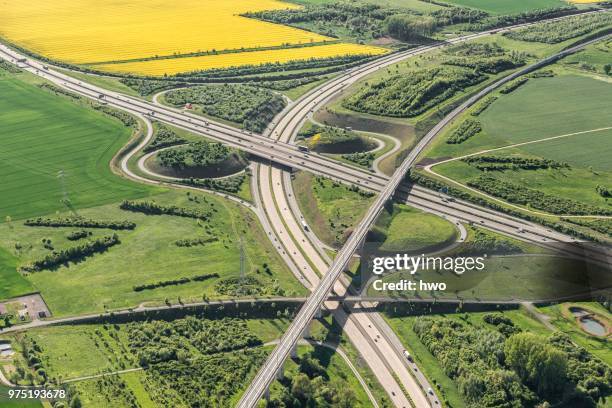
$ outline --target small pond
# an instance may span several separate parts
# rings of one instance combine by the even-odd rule
[[[605,336],[607,332],[605,326],[595,319],[590,317],[582,317],[580,320],[583,330],[593,335],[600,336]]]
[[[578,323],[583,330],[588,333],[592,335],[599,336],[605,336],[607,333],[607,328],[600,321],[593,317],[592,313],[584,309],[577,307],[570,307],[569,310],[578,320]]]

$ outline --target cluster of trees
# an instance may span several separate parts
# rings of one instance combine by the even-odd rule
[[[256,369],[262,365],[268,353],[265,349],[258,347],[253,349],[247,349],[229,353],[199,356],[188,359],[171,360],[152,365],[145,373],[147,383],[146,388],[155,403],[163,407],[169,407],[176,406],[178,401],[189,407],[226,407],[232,405],[233,397],[245,388],[253,376]]]
[[[612,214],[612,210],[587,204],[558,196],[544,193],[540,191],[528,188],[518,184],[504,181],[489,175],[484,174],[476,178],[468,181],[467,185],[508,201],[515,204],[528,205],[534,208],[556,214],[593,215],[593,214],[604,215],[608,215]]]
[[[466,243],[462,247],[461,252],[465,253],[488,254],[512,254],[521,253],[522,249],[517,245],[508,240],[483,231],[479,229],[473,229],[473,237]]]
[[[483,316],[483,321],[493,326],[502,334],[506,337],[509,337],[514,334],[518,333],[522,331],[519,327],[515,326],[513,321],[509,318],[500,313],[488,313]]]
[[[16,369],[9,377],[12,383],[20,384],[25,381],[26,384],[33,385],[45,385],[49,380],[43,362],[43,350],[34,339],[27,335],[24,335],[20,341],[21,353],[27,367],[20,362],[16,365]]]
[[[184,82],[155,80],[132,78],[123,78],[118,81],[138,92],[141,96],[145,96],[168,89],[181,87],[188,85]]]
[[[67,264],[70,262],[78,262],[93,254],[105,252],[109,248],[120,243],[119,237],[115,234],[96,239],[74,247],[62,250],[52,252],[40,260],[36,260],[29,264],[21,267],[23,271],[34,272],[49,269],[53,269],[63,264]]]
[[[66,237],[69,240],[74,241],[82,239],[92,235],[93,234],[89,231],[83,230],[75,230],[77,231],[72,231],[67,234]]]
[[[484,316],[484,321],[497,327],[498,332],[446,318],[421,317],[416,320],[413,329],[421,341],[438,360],[447,375],[456,382],[461,393],[470,405],[485,407],[531,407],[535,406],[594,407],[601,398],[610,394],[612,372],[608,366],[593,357],[582,348],[573,344],[565,334],[555,333],[549,338],[521,331],[515,327],[512,321],[499,314],[489,314]]]
[[[348,408],[355,407],[358,402],[354,391],[346,387],[341,381],[331,381],[315,353],[309,352],[299,359],[298,372],[285,377],[280,380],[282,388],[279,396],[272,398],[266,406],[270,408],[305,408],[309,407],[336,408]]]
[[[264,81],[257,84],[258,86],[269,89],[280,91],[287,90],[328,78],[325,76],[309,76],[300,78],[286,80],[272,81]]]
[[[370,152],[360,152],[356,153],[343,154],[341,157],[347,160],[358,164],[365,167],[370,168],[372,165],[375,158],[375,154]]]
[[[230,148],[220,143],[214,143],[203,141],[198,141],[187,145],[172,149],[165,150],[158,153],[157,157],[162,166],[171,168],[180,169],[196,166],[201,167],[215,165],[220,163],[228,159],[233,152]]]
[[[612,392],[612,369],[602,361],[592,355],[584,348],[572,342],[567,334],[560,332],[556,332],[548,339],[552,345],[566,354],[568,359],[567,368],[567,376],[569,380],[577,385],[579,390],[584,392],[595,402],[599,402],[601,398],[608,397]]]
[[[204,211],[197,209],[184,208],[172,205],[168,206],[161,205],[154,202],[146,202],[148,201],[138,202],[125,200],[120,204],[120,208],[123,210],[135,212],[139,212],[150,215],[170,215],[189,218],[193,218],[207,220],[211,217],[212,213],[211,211]]]
[[[133,230],[136,226],[135,222],[127,221],[103,221],[79,217],[65,218],[57,218],[57,219],[38,217],[39,218],[27,219],[24,223],[24,225],[29,226],[60,227],[70,227],[93,228],[100,228],[116,230]]]
[[[22,72],[22,70],[18,68],[14,65],[8,62],[1,58],[0,59],[0,69],[2,69],[8,72],[13,74],[17,74]]]
[[[226,83],[222,85],[204,85],[170,91],[165,95],[166,102],[176,106],[181,106],[187,103],[196,104],[205,114],[228,120],[242,125],[245,129],[260,132],[264,130],[277,113],[285,109],[286,103],[282,96],[265,89],[247,85]]]
[[[580,15],[562,20],[547,22],[540,24],[530,26],[519,30],[515,30],[504,33],[504,35],[512,39],[530,42],[537,42],[553,44],[594,32],[598,29],[612,24],[612,15],[609,13],[596,13],[594,14]]]
[[[244,277],[236,277],[228,278],[218,281],[215,285],[215,291],[221,295],[232,296],[285,296],[285,292],[276,279],[269,283],[264,284],[259,280],[252,276],[246,276]],[[272,273],[269,268],[266,268],[265,272],[269,275]]]
[[[212,190],[217,191],[221,191],[235,194],[239,192],[243,183],[246,179],[246,174],[239,174],[237,175],[220,179],[213,179],[209,178],[201,179],[192,178],[186,179],[181,180],[181,183],[189,185],[197,186],[206,188]]]
[[[330,4],[307,4],[304,8],[281,10],[263,11],[247,13],[246,16],[276,23],[296,26],[302,28],[310,28],[314,27],[316,31],[328,36],[339,38],[343,32],[348,31],[361,38],[367,39],[380,37],[384,30],[383,26],[386,19],[391,16],[407,11],[364,2],[342,2]]]
[[[468,118],[456,129],[449,135],[446,141],[447,144],[459,144],[465,141],[474,136],[482,131],[482,126],[480,122],[476,120]]]
[[[158,122],[154,139],[142,150],[146,153],[163,148],[176,145],[181,144],[186,142],[186,140],[177,135],[175,131],[164,125]]]
[[[96,103],[92,103],[91,105],[93,109],[100,111],[121,121],[125,126],[130,127],[136,127],[137,123],[136,119],[131,115],[120,110],[104,105]]]
[[[480,170],[487,171],[491,170],[495,171],[516,170],[521,169],[526,170],[549,169],[570,168],[569,164],[556,161],[555,160],[531,157],[517,156],[478,155],[480,156],[471,156],[460,160]]]
[[[505,357],[504,353],[505,337],[498,332],[467,325],[445,318],[420,317],[414,322],[413,329],[419,339],[439,362],[446,374],[457,383],[459,390],[470,406],[489,407],[508,407],[517,408],[533,406],[537,399],[536,395],[525,385],[521,381],[516,373],[506,368],[503,364]]]
[[[175,245],[179,247],[185,247],[200,246],[213,242],[218,241],[218,237],[210,237],[206,238],[200,237],[199,238],[185,239],[183,239],[175,241]]]
[[[103,397],[110,405],[119,406],[127,408],[141,408],[141,406],[132,390],[120,375],[109,375],[98,378],[94,378],[92,386],[95,391],[97,397]],[[80,397],[77,396],[79,402],[72,401],[69,406],[71,408],[78,408],[82,407],[82,403],[80,401]]]
[[[538,71],[528,74],[528,77],[533,78],[547,78],[554,77],[555,75],[555,73],[551,70],[538,70]]]
[[[75,100],[79,100],[82,99],[80,95],[77,94],[55,85],[50,83],[45,82],[38,85],[38,87],[42,89],[46,89],[56,94],[57,95],[63,95]]]
[[[162,287],[172,286],[185,284],[194,281],[202,281],[214,278],[218,278],[220,274],[214,273],[209,274],[204,274],[195,276],[190,278],[186,277],[179,278],[170,280],[161,281],[133,286],[133,291],[138,292],[145,290],[150,290]]]
[[[478,116],[486,110],[491,104],[497,100],[497,96],[489,96],[478,105],[476,107],[471,113],[472,116]]]
[[[536,9],[515,14],[491,16],[483,18],[478,21],[466,25],[465,29],[469,31],[482,31],[495,28],[503,27],[525,23],[536,22],[542,20],[574,14],[580,11],[574,6],[567,5],[565,6],[542,9]]]
[[[130,350],[137,356],[141,366],[146,367],[150,365],[173,360],[178,361],[186,361],[194,348],[201,354],[208,355],[242,349],[261,345],[262,341],[249,330],[245,320],[233,318],[224,318],[216,320],[202,319],[192,316],[170,321],[158,320],[131,323],[127,325],[127,336]]]
[[[528,82],[529,78],[527,77],[522,77],[512,82],[500,90],[500,93],[504,94],[508,94],[512,92],[521,86]]]
[[[385,20],[384,28],[387,35],[402,41],[414,41],[431,35],[437,29],[437,23],[435,18],[430,16],[420,16],[409,14],[394,14]]]
[[[564,222],[552,221],[547,218],[525,213],[486,199],[482,197],[446,184],[420,173],[412,171],[408,173],[406,178],[411,182],[435,190],[446,190],[449,195],[489,208],[544,225],[562,233],[586,240],[600,242],[601,240],[591,234],[578,229],[569,224],[568,219],[560,218]]]
[[[397,117],[411,117],[416,116],[439,104],[468,87],[484,81],[487,77],[483,73],[469,69],[447,66],[423,69],[414,72],[409,76],[396,75],[365,86],[351,96],[343,100],[343,106],[354,111],[378,115]]]
[[[612,197],[612,188],[610,188],[606,186],[601,185],[597,185],[596,188],[597,193],[602,197],[607,198],[608,198]]]
[[[567,222],[577,225],[582,226],[589,228],[606,235],[612,237],[612,220],[606,219],[597,219],[591,220],[587,219],[567,218],[563,218],[560,220]]]
[[[459,66],[474,69],[483,72],[495,74],[503,71],[521,66],[525,64],[525,54],[514,51],[510,53],[495,43],[491,44],[466,43],[449,49],[444,53],[448,56],[443,63],[447,65]]]
[[[444,26],[462,23],[467,23],[469,24],[474,23],[488,16],[486,12],[472,8],[450,7],[445,3],[441,3],[443,8],[436,10],[431,13],[431,16],[435,18],[438,25],[440,26]]]

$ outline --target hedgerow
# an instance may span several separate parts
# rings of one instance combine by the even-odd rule
[[[607,209],[590,205],[573,200],[560,197],[522,186],[522,185],[504,181],[489,175],[482,175],[474,179],[468,181],[467,185],[499,198],[501,198],[515,204],[525,205],[554,214],[596,215],[608,215],[612,214],[612,210]]]
[[[169,81],[164,81],[143,79],[133,78],[123,78],[118,81],[133,89],[138,92],[141,96],[145,96],[168,89],[183,87],[189,85],[185,82]]]
[[[216,273],[209,274],[205,274],[199,275],[192,277],[184,277],[170,280],[160,281],[153,283],[149,283],[138,285],[133,286],[133,291],[138,292],[145,290],[150,290],[162,287],[180,285],[188,283],[195,281],[197,282],[215,278],[218,278],[220,275]]]
[[[104,105],[96,103],[92,103],[91,105],[93,109],[100,111],[121,121],[125,126],[130,127],[136,127],[137,123],[136,119],[131,115],[120,110]]]
[[[482,126],[480,122],[476,120],[468,118],[456,129],[453,132],[447,139],[446,142],[448,144],[459,144],[472,137],[482,131]]]
[[[75,100],[79,100],[82,99],[81,96],[75,93],[62,88],[50,83],[45,82],[38,85],[39,88],[49,90],[57,95],[63,95],[71,98]]]
[[[57,219],[38,217],[39,218],[27,219],[23,225],[30,226],[55,227],[70,227],[93,228],[100,228],[118,230],[131,230],[136,227],[136,223],[127,220],[121,221],[106,221],[82,218],[81,217],[65,218],[57,218]]]
[[[525,170],[550,169],[570,168],[569,164],[556,161],[555,160],[531,157],[517,156],[478,155],[480,156],[469,156],[460,160],[480,170],[504,171],[507,170],[516,170],[520,169]]]
[[[478,105],[476,107],[471,113],[472,116],[478,116],[488,108],[491,104],[497,100],[497,96],[489,96]]]
[[[201,246],[206,244],[209,243],[218,241],[218,237],[210,237],[206,238],[200,237],[199,238],[185,239],[178,240],[174,242],[175,245],[179,247],[184,247]]]
[[[154,202],[138,202],[125,200],[120,205],[120,209],[128,211],[144,213],[150,215],[170,215],[189,218],[193,218],[207,220],[212,216],[212,211],[205,211],[197,209],[185,208],[172,205],[168,206],[161,205]]]
[[[120,243],[119,237],[115,234],[111,236],[107,236],[84,243],[78,246],[69,248],[64,250],[56,251],[39,260],[35,260],[30,264],[24,266],[20,269],[30,272],[35,272],[48,269],[53,269],[63,264],[67,264],[70,262],[78,262],[91,255],[104,252],[109,248]]]
[[[512,82],[500,90],[499,92],[503,94],[508,94],[512,92],[521,86],[528,82],[529,78],[527,77],[523,77]]]

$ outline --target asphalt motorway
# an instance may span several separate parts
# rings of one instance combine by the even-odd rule
[[[355,229],[343,247],[338,253],[334,261],[296,317],[282,338],[279,344],[268,358],[243,396],[238,405],[240,408],[254,407],[261,396],[273,380],[276,372],[281,368],[286,358],[291,352],[307,326],[317,313],[329,295],[338,279],[363,241],[383,208],[385,203],[393,197],[396,190],[405,177],[410,167],[414,165],[417,158],[426,146],[451,122],[463,112],[484,96],[514,79],[557,60],[599,40],[595,39],[561,52],[522,69],[505,77],[486,87],[453,110],[435,126],[420,140],[394,174],[377,197],[374,203],[367,212],[364,218]],[[311,111],[310,105],[306,104],[300,110],[303,116],[293,115],[287,125],[281,129],[281,134],[292,134],[291,123],[295,126],[300,126],[304,119]],[[312,105],[316,106],[318,102],[314,101]],[[325,96],[321,96],[323,100],[327,100]]]

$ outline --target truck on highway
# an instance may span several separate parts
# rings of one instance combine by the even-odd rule
[[[298,146],[298,150],[304,152],[309,152],[309,148],[307,146],[299,145]]]
[[[304,220],[301,221],[302,226],[305,231],[309,231],[309,230],[308,226]]]

